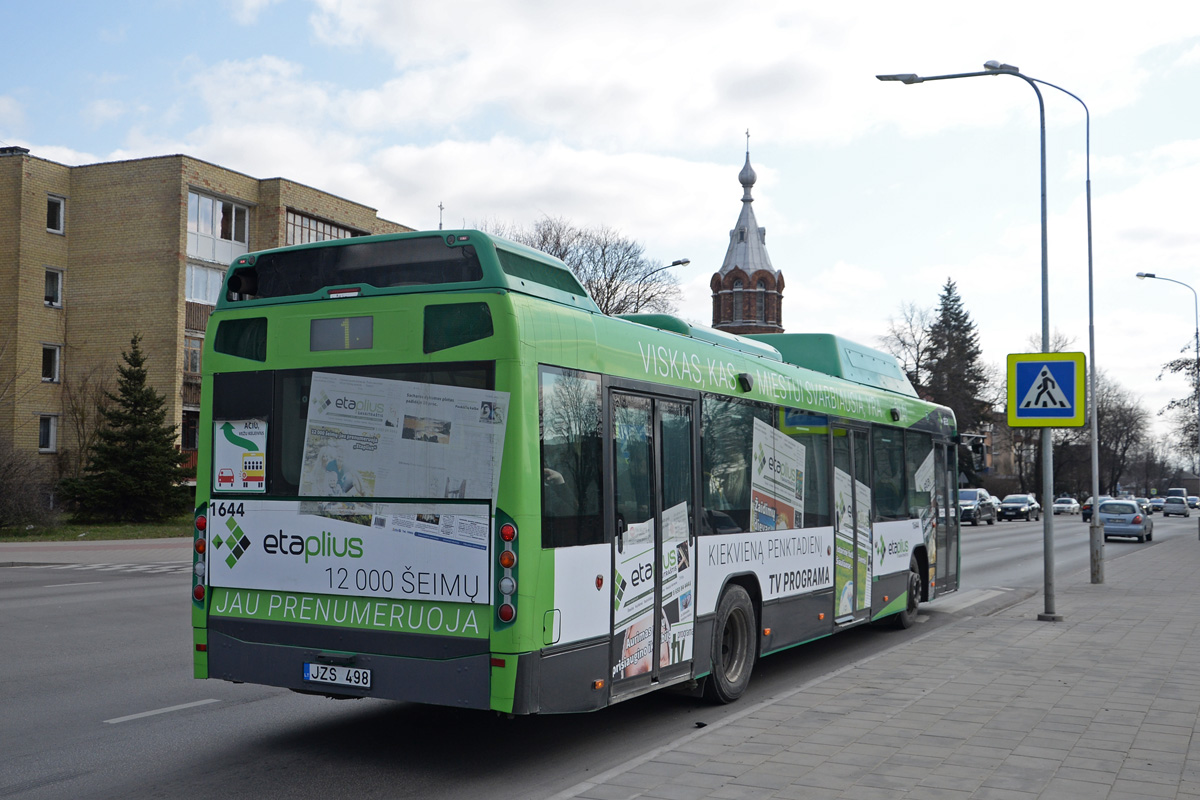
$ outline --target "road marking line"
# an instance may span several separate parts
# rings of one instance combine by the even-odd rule
[[[149,711],[103,721],[108,724],[115,724],[151,716],[182,710],[212,703],[219,702],[219,699],[207,699]]]
[[[94,582],[77,582],[49,585],[45,585],[41,588],[55,588],[71,586],[98,585],[103,582],[96,581]]]

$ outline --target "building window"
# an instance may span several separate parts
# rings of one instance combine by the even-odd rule
[[[62,297],[63,275],[62,270],[52,269],[46,269],[45,276],[44,304],[49,307],[56,308],[62,308]]]
[[[761,323],[765,323],[765,304],[766,286],[764,280],[759,280],[757,284],[756,301],[756,318]]]
[[[741,279],[736,279],[733,284],[733,322],[739,322],[743,320],[743,285]]]
[[[234,203],[193,192],[188,193],[188,256],[227,265],[237,257],[248,252],[248,208]]]
[[[285,244],[292,245],[346,238],[362,235],[362,233],[327,221],[301,214],[288,210],[286,216]]]
[[[184,372],[190,374],[194,374],[198,375],[201,371],[201,358],[203,343],[203,339],[198,337],[189,336],[185,336],[184,347]]]
[[[188,264],[186,275],[185,300],[210,305],[215,305],[220,295],[224,277],[223,270],[198,265]]]
[[[744,243],[746,240],[746,233],[745,229],[739,229],[737,233],[739,234],[737,239],[738,243]]]
[[[181,437],[181,449],[185,451],[193,451],[198,449],[198,433],[199,411],[184,411],[182,414]]]
[[[52,415],[44,415],[39,418],[39,435],[38,446],[39,452],[46,453],[51,453],[56,452],[57,446],[57,417]]]
[[[43,345],[42,352],[42,382],[59,383],[59,378],[61,347],[54,345]]]
[[[49,232],[61,234],[65,233],[65,205],[66,199],[60,196],[49,195],[47,199],[47,231]]]

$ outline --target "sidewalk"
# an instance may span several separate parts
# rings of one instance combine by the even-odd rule
[[[911,640],[746,709],[558,795],[603,800],[634,798],[723,798],[986,799],[1075,798],[1082,800],[1153,798],[1200,798],[1200,665],[1200,548],[1194,536],[1178,535],[1150,546],[1115,541],[1106,547],[1105,584],[1091,585],[1087,571],[1056,577],[1056,610],[1065,621],[1053,623],[1036,620],[1045,607],[1042,593],[989,616],[964,618]]]
[[[101,564],[122,563],[135,564],[181,562],[192,562],[192,539],[188,537],[179,538],[127,540],[18,543],[0,542],[0,567],[19,565],[44,564]]]

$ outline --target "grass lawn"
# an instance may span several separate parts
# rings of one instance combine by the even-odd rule
[[[152,539],[192,536],[192,514],[186,514],[164,522],[152,523],[76,523],[65,520],[54,526],[16,526],[0,529],[0,542],[25,542]]]

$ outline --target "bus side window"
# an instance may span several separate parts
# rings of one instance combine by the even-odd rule
[[[872,483],[874,491],[875,510],[874,521],[890,521],[909,519],[909,513],[905,494],[904,455],[904,435],[903,430],[879,426],[872,429]]]
[[[604,539],[601,521],[601,485],[602,439],[600,377],[592,373],[542,366],[539,372],[542,524],[542,546],[549,548],[603,543]]]
[[[768,406],[740,399],[706,395],[702,398],[702,417],[703,525],[701,533],[710,535],[749,531],[751,508],[751,450],[753,442],[753,420],[757,418],[772,425],[772,411]]]
[[[915,519],[925,519],[932,504],[934,484],[933,446],[931,434],[909,431],[905,435],[906,443],[905,454],[909,513],[909,517]]]

